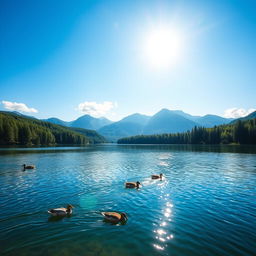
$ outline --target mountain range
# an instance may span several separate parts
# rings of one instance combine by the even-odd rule
[[[239,120],[244,121],[256,118],[256,111],[251,113],[245,117],[236,119],[224,118],[216,115],[194,116],[179,110],[173,110],[163,109],[152,116],[143,115],[138,113],[133,114],[126,117],[117,122],[113,122],[105,118],[96,118],[89,115],[84,115],[73,121],[67,122],[57,118],[52,118],[40,120],[32,116],[27,116],[17,112],[0,111],[0,113],[16,117],[25,118],[26,122],[30,122],[41,125],[42,124],[51,127],[49,123],[53,123],[54,127],[62,132],[63,131],[71,133],[75,133],[74,136],[78,134],[85,136],[90,143],[115,142],[121,138],[139,135],[146,135],[170,133],[180,133],[189,131],[196,126],[208,128],[225,124],[232,124]]]
[[[194,116],[184,112],[180,110],[173,110],[163,109],[152,116],[143,115],[138,113],[133,114],[126,117],[117,122],[113,122],[105,118],[96,118],[89,115],[84,115],[75,120],[70,122],[66,122],[57,118],[51,118],[43,120],[52,123],[70,127],[82,128],[87,129],[96,130],[100,134],[107,138],[109,141],[116,142],[119,138],[143,134],[149,134],[170,133],[183,132],[191,129],[195,126],[211,127],[218,125],[230,123],[233,119],[228,118],[224,118],[216,115]]]
[[[184,132],[192,129],[193,127],[198,126],[209,128],[216,126],[235,122],[237,120],[248,120],[256,117],[256,111],[243,118],[236,119],[224,118],[216,115],[194,116],[179,110],[173,110],[163,109],[152,116],[149,116],[137,113],[125,117],[119,121],[113,122],[104,117],[96,118],[89,115],[84,115],[72,121],[68,122],[54,117],[41,120],[55,124],[68,127],[74,130],[81,132],[80,128],[97,131],[101,135],[105,137],[110,142],[115,142],[120,138],[138,135],[160,134],[165,133],[171,133]],[[26,116],[15,111],[16,115]],[[31,118],[37,119],[34,117],[28,117]]]
[[[44,119],[43,121],[45,121],[60,125],[69,127],[84,128],[84,129],[97,130],[104,126],[112,123],[113,122],[103,117],[99,118],[95,118],[89,115],[84,115],[71,122],[64,121],[60,119],[56,118],[53,117],[53,118]]]

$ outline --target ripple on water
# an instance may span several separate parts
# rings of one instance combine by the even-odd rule
[[[185,151],[161,147],[141,147],[98,146],[83,149],[63,150],[31,151],[0,155],[0,197],[2,209],[0,220],[0,233],[1,243],[0,248],[4,255],[142,255],[222,255],[252,255],[255,251],[255,213],[256,205],[255,200],[256,190],[255,155],[245,154],[202,152],[189,150]],[[100,211],[112,211],[125,211],[129,217],[126,225],[112,225],[103,221]],[[66,206],[67,203],[75,205],[72,217],[55,220],[49,218],[46,210],[53,207]],[[142,181],[141,189],[124,189],[124,181]],[[19,167],[24,163],[36,164],[37,169],[30,172],[22,172]],[[164,173],[164,181],[152,180],[150,176],[155,173]]]

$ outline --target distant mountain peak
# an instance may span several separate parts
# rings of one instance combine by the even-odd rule
[[[70,122],[66,122],[54,117],[44,120],[47,121],[64,126],[70,127],[81,128],[98,131],[111,141],[115,141],[120,138],[134,135],[145,134],[168,133],[183,132],[191,129],[195,126],[210,127],[217,125],[225,124],[230,122],[233,120],[210,114],[203,116],[193,116],[181,110],[170,110],[166,108],[163,108],[152,116],[136,113],[129,115],[118,121],[113,122],[104,117],[97,118],[87,114],[82,115],[75,120]],[[13,112],[13,115],[16,115],[25,116],[18,112]],[[255,112],[250,114],[255,116],[256,112]]]
[[[144,123],[150,119],[150,116],[144,115],[139,113],[136,113],[132,114],[128,116],[125,117],[118,122],[129,122],[140,123]]]
[[[93,117],[88,114],[86,114],[79,117],[75,120],[74,121],[66,122],[60,119],[56,118],[55,117],[46,119],[45,121],[48,121],[52,123],[61,125],[65,126],[70,127],[82,128],[92,130],[97,130],[102,127],[111,123],[113,122],[104,117],[97,118]]]
[[[71,122],[70,125],[72,127],[76,127],[88,129],[95,130],[97,130],[104,126],[112,123],[113,122],[104,117],[100,117],[100,118],[93,117],[87,114],[84,115]]]
[[[156,113],[160,113],[171,112],[170,110],[166,108],[162,108],[159,112]]]

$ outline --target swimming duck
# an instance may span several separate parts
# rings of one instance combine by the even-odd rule
[[[71,215],[72,213],[72,208],[75,208],[71,205],[69,204],[68,203],[67,208],[61,207],[63,208],[57,208],[48,210],[48,213],[52,215],[53,216],[64,216]]]
[[[159,175],[153,174],[155,175],[151,175],[151,178],[154,179],[158,179],[162,180],[163,175],[161,172]]]
[[[138,181],[136,182],[126,182],[125,185],[126,188],[139,188],[139,187],[141,183]]]
[[[23,164],[24,171],[26,169],[35,169],[35,165],[29,165]]]
[[[122,213],[116,212],[101,212],[101,213],[105,218],[105,220],[111,222],[115,224],[122,222],[126,222],[128,219],[128,218],[126,214],[127,213],[120,212]]]

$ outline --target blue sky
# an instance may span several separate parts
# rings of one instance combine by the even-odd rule
[[[83,0],[69,1],[50,0],[26,1],[0,0],[0,110],[16,110],[41,118],[56,117],[69,121],[87,113],[97,116],[105,116],[113,120],[118,120],[127,115],[137,112],[152,115],[162,108],[177,109],[196,115],[213,114],[231,116],[244,115],[255,108],[256,82],[256,2],[252,0],[222,0],[202,1],[198,0],[182,1],[87,1]],[[173,38],[177,39],[173,45]]]

